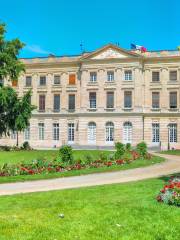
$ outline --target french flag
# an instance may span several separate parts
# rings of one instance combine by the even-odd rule
[[[131,49],[134,50],[135,49],[136,50],[140,50],[141,52],[145,52],[148,50],[143,46],[138,45],[134,44],[131,44]]]

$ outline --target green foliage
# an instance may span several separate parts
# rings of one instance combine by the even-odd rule
[[[130,152],[126,151],[123,155],[123,159],[126,163],[130,163],[132,160],[132,154]]]
[[[17,81],[19,76],[21,73],[21,72],[25,71],[25,67],[23,63],[18,59],[18,56],[20,52],[20,50],[24,47],[24,43],[22,43],[19,39],[7,40],[5,38],[6,29],[6,25],[4,24],[0,24],[0,79],[2,79],[6,78],[10,80],[15,80]]]
[[[125,149],[124,144],[123,144],[119,142],[118,141],[115,145],[116,151],[115,155],[115,159],[121,159],[124,153],[125,153]]]
[[[62,162],[67,163],[72,163],[73,159],[73,154],[72,147],[67,145],[63,145],[65,146],[62,146],[59,150],[60,157],[62,161]]]
[[[103,161],[107,161],[107,156],[104,152],[100,152],[99,157],[100,160]]]
[[[20,132],[24,130],[29,124],[29,118],[30,120],[32,114],[32,110],[36,107],[32,105],[31,104],[29,100],[31,96],[31,92],[29,91],[21,98],[18,97],[18,95],[14,89],[10,87],[3,87],[1,88],[0,89],[0,136],[4,134],[9,135],[10,130]]]
[[[147,154],[147,144],[145,142],[142,142],[138,143],[136,148],[138,153],[139,153],[142,158],[145,158]]]
[[[21,149],[22,148],[24,150],[31,150],[31,149],[30,145],[28,141],[25,141],[22,145]]]
[[[126,151],[130,151],[131,149],[131,145],[132,144],[128,143],[125,145]]]
[[[93,160],[92,156],[91,155],[87,153],[86,155],[85,153],[84,160],[84,161],[88,164],[92,162]]]

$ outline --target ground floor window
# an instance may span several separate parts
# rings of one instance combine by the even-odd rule
[[[174,143],[177,142],[177,124],[176,123],[172,123],[168,125],[169,135],[169,141],[170,143]]]
[[[44,123],[40,123],[38,124],[39,136],[39,140],[44,140]]]
[[[57,141],[58,139],[59,141],[59,123],[53,123],[53,140]]]
[[[30,126],[28,126],[24,131],[24,140],[30,140]]]
[[[88,125],[88,143],[96,143],[96,124],[94,122],[90,122]]]
[[[125,144],[128,143],[132,143],[132,123],[130,122],[125,122],[123,125],[123,141]]]
[[[107,122],[105,128],[106,126],[106,142],[109,142],[110,143],[114,141],[114,124],[111,122]]]
[[[155,143],[159,143],[160,141],[160,128],[159,123],[153,123],[152,126],[152,142]]]
[[[73,143],[74,141],[74,134],[75,128],[74,123],[69,123],[68,126],[68,141],[69,143]]]
[[[11,135],[10,133],[11,139],[16,139],[17,137],[17,132],[15,131],[11,131]]]

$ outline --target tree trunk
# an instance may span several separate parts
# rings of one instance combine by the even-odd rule
[[[16,141],[17,139],[16,145],[18,148],[19,144],[19,139],[18,130],[17,133],[17,137]]]

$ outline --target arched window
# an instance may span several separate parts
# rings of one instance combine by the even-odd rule
[[[169,141],[170,143],[174,143],[177,142],[177,124],[175,123],[170,123],[168,126],[169,132],[168,136],[169,134]]]
[[[107,122],[106,125],[106,142],[109,143],[113,143],[114,141],[114,124],[111,122]]]
[[[90,122],[89,124],[88,122],[88,143],[96,143],[96,124],[94,122]]]
[[[132,143],[132,123],[130,122],[125,122],[123,125],[123,143],[126,143],[124,144],[128,143]]]

